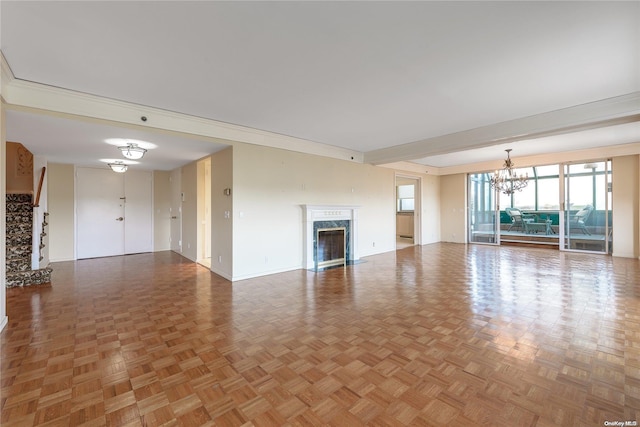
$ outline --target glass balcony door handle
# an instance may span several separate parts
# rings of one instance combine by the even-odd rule
[[[116,221],[122,221],[125,219],[123,217],[120,217],[116,218]]]

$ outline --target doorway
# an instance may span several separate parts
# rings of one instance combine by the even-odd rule
[[[197,222],[199,226],[197,238],[197,262],[211,269],[211,157],[201,160],[197,164]]]
[[[468,203],[468,241],[472,243],[480,243],[500,245],[500,235],[499,208],[497,202],[498,198],[495,191],[491,186],[490,181],[490,177],[488,173],[477,173],[468,175],[468,193],[467,197]]]
[[[396,175],[396,211],[396,249],[400,249],[411,246],[420,244],[421,185],[420,178],[410,176]]]
[[[564,250],[611,253],[612,245],[612,225],[611,221],[612,203],[612,183],[611,160],[599,160],[594,162],[563,164],[564,199],[562,216],[563,220],[561,236],[561,246]]]
[[[77,226],[76,224],[77,248],[76,258],[80,259],[148,252],[153,250],[152,172],[147,171],[131,171],[121,174],[106,169],[88,168],[77,168],[76,173]]]

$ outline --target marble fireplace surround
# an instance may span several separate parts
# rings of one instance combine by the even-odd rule
[[[359,260],[359,254],[357,242],[358,225],[357,206],[319,205],[306,205],[302,205],[303,213],[304,237],[303,260],[303,266],[308,269],[315,270],[314,249],[315,234],[314,229],[314,223],[322,222],[341,221],[349,221],[348,241],[346,242],[348,258],[347,263]]]

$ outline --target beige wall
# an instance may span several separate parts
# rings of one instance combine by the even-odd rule
[[[211,156],[211,270],[217,274],[230,280],[233,276],[233,219],[231,215],[235,193],[233,186],[233,160],[234,152],[232,148],[228,148]],[[223,193],[226,188],[232,189],[231,195],[227,196]],[[226,217],[225,212],[230,214]]]
[[[233,274],[234,280],[301,268],[303,263],[303,225],[301,204],[323,205],[358,205],[358,244],[360,257],[395,250],[395,172],[390,169],[352,162],[245,144],[236,144],[233,150]]]
[[[639,155],[616,157],[612,159],[612,171],[613,199],[612,203],[613,217],[613,256],[638,258],[640,251],[639,239],[640,233],[639,213],[640,203],[639,196],[640,192],[639,163]]]
[[[0,221],[0,256],[1,260],[0,271],[0,331],[5,327],[8,321],[6,309],[6,249],[5,245],[6,235],[6,165],[5,161],[6,157],[6,150],[5,105],[0,96],[0,218],[3,218]]]
[[[421,244],[429,244],[441,241],[441,181],[439,176],[425,175],[422,180],[422,235]]]
[[[466,174],[455,174],[440,177],[440,214],[442,219],[441,226],[441,241],[445,242],[462,243],[466,243]]]
[[[75,203],[74,194],[75,182],[74,178],[75,170],[74,165],[64,164],[49,163],[47,168],[48,178],[48,190],[49,228],[49,257],[51,262],[71,260],[75,259]]]
[[[170,209],[171,205],[170,182],[170,172],[164,171],[153,171],[153,192],[154,214],[154,251],[161,251],[170,250]]]

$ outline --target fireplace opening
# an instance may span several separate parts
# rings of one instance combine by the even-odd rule
[[[316,268],[323,268],[340,265],[346,265],[346,227],[335,227],[333,228],[321,228],[317,229],[316,240]]]

